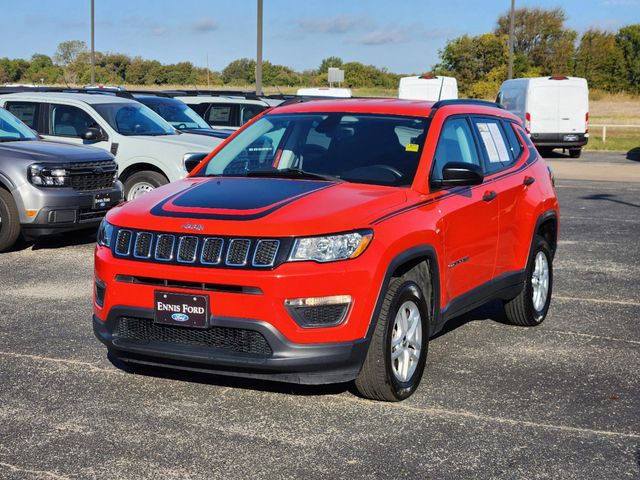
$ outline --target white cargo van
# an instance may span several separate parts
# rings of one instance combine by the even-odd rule
[[[586,79],[576,77],[552,76],[506,80],[501,86],[496,101],[521,118],[533,142],[541,153],[548,153],[555,148],[568,149],[570,157],[576,158],[580,156],[582,147],[588,143],[588,88]]]
[[[322,87],[320,88],[302,88],[298,89],[297,94],[298,96],[319,97],[352,98],[352,90],[349,88],[336,88]]]
[[[404,77],[400,79],[398,98],[402,99],[435,101],[458,98],[457,80],[453,77],[429,75],[416,76]]]

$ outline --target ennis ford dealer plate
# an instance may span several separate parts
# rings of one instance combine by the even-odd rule
[[[204,295],[181,294],[172,292],[154,291],[154,315],[155,323],[178,326],[200,328],[204,328],[208,327],[208,297]]]

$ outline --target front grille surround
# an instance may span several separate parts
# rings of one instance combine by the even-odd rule
[[[115,257],[138,261],[168,264],[187,265],[210,268],[224,268],[266,270],[273,269],[286,261],[293,242],[291,238],[268,238],[234,237],[185,234],[116,228],[112,250]]]

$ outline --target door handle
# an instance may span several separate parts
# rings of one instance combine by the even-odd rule
[[[497,194],[496,191],[489,191],[485,192],[482,198],[484,202],[489,202],[496,198]]]
[[[535,178],[531,176],[525,176],[524,181],[523,179],[523,184],[527,186],[532,184],[535,182]]]

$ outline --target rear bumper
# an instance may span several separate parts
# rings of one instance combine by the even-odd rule
[[[587,144],[588,140],[588,135],[581,133],[532,133],[531,136],[532,141],[536,147],[557,148],[578,148]]]
[[[368,344],[366,340],[320,344],[298,344],[289,341],[269,323],[250,319],[215,317],[211,318],[212,328],[235,329],[256,332],[263,336],[270,348],[270,353],[251,353],[236,351],[230,348],[144,339],[123,338],[118,332],[118,322],[123,318],[134,318],[153,323],[153,311],[149,309],[116,306],[112,308],[106,321],[102,321],[94,315],[93,320],[94,333],[116,358],[126,362],[241,377],[262,379],[304,384],[325,384],[351,381],[357,376],[366,355]],[[177,327],[185,331],[197,332],[185,327]]]

